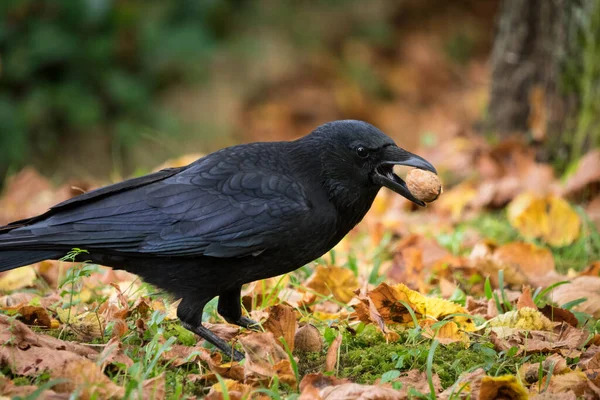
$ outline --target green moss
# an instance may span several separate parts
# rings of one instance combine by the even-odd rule
[[[301,377],[311,373],[316,373],[322,371],[325,364],[326,356],[326,350],[320,352],[294,352],[294,354],[298,359],[298,372]]]
[[[408,371],[414,369],[425,370],[426,362],[431,346],[430,339],[408,340],[408,333],[402,335],[398,342],[386,344],[382,335],[370,327],[357,336],[346,335],[342,347],[342,353],[340,358],[341,370],[341,376],[349,378],[360,383],[372,383],[386,372],[392,370]],[[453,384],[462,372],[469,371],[481,367],[487,371],[492,369],[498,358],[490,343],[474,343],[468,348],[459,343],[443,346],[439,346],[434,356],[433,368],[435,373],[439,375],[443,387],[447,387]]]
[[[176,337],[179,343],[188,346],[192,346],[196,345],[197,341],[195,334],[190,331],[186,329],[178,322],[163,324],[164,330],[164,335],[165,339],[169,339],[171,337]]]

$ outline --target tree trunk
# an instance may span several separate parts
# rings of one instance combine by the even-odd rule
[[[512,134],[524,134],[540,145],[540,158],[553,161],[569,161],[586,149],[598,142],[600,126],[598,116],[588,112],[583,121],[581,112],[584,107],[595,109],[600,100],[586,93],[591,87],[597,90],[600,79],[599,55],[600,9],[598,0],[504,0],[501,7],[491,61],[492,69],[490,97],[487,126],[493,132],[501,136]],[[585,57],[594,59],[597,63],[587,61]],[[586,106],[586,102],[595,104]]]

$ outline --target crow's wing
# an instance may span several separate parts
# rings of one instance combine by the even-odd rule
[[[282,233],[292,231],[302,224],[311,209],[311,205],[301,185],[288,174],[265,167],[265,163],[254,158],[274,155],[239,150],[230,154],[222,151],[208,156],[180,171],[156,180],[112,190],[110,186],[98,195],[80,201],[76,198],[55,208],[43,219],[15,229],[0,237],[0,248],[14,246],[44,248],[59,245],[111,251],[143,253],[151,255],[185,256],[204,255],[218,257],[232,257],[256,254],[274,246]]]

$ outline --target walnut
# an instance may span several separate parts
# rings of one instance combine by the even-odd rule
[[[413,195],[416,198],[427,203],[435,201],[442,192],[442,183],[437,175],[429,171],[418,169],[411,169],[406,176],[406,183],[409,190]]]
[[[310,324],[307,324],[298,329],[295,335],[294,340],[295,349],[304,352],[320,352],[323,347],[323,342],[320,333],[316,327]]]

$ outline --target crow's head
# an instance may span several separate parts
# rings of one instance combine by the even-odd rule
[[[393,172],[393,165],[405,165],[437,173],[434,167],[428,161],[397,146],[392,139],[375,127],[363,121],[349,120],[329,122],[319,127],[310,135],[306,137],[317,149],[321,159],[322,170],[321,174],[326,184],[335,196],[354,194],[359,197],[363,192],[375,193],[383,186],[388,188],[421,206],[425,206],[424,202],[415,198],[408,189],[404,181]]]

